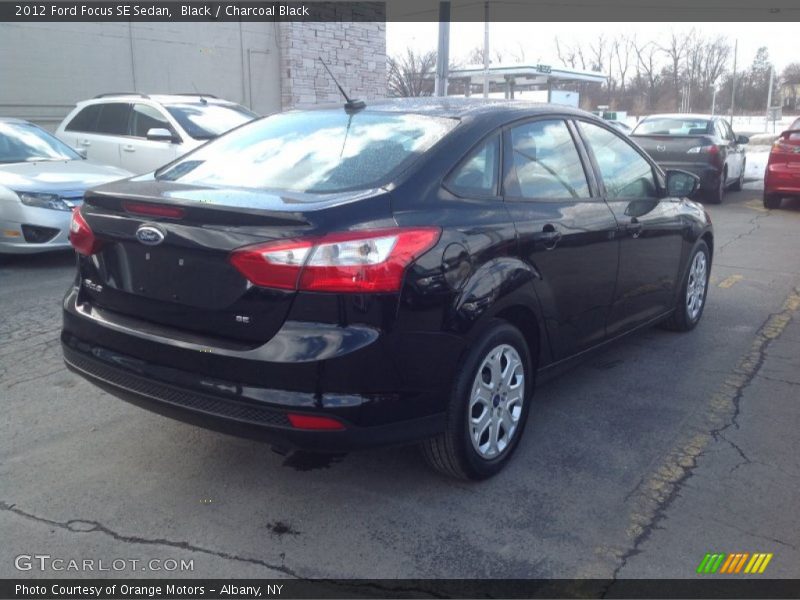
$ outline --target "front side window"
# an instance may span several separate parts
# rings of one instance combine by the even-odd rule
[[[256,121],[208,143],[156,174],[157,178],[191,184],[264,190],[279,190],[314,193],[329,193],[374,187],[386,183],[391,174],[408,166],[457,125],[458,120],[411,114],[402,114],[365,111],[350,114],[338,109],[287,112]]]
[[[68,146],[47,132],[31,123],[0,121],[0,163],[15,163],[41,161],[81,160],[80,155]]]
[[[155,108],[145,104],[134,104],[131,115],[130,134],[136,137],[147,138],[147,132],[151,129],[165,129],[174,134],[173,128],[168,121],[165,115]]]
[[[459,195],[481,197],[497,195],[500,147],[500,135],[494,135],[480,145],[470,155],[453,173],[448,182],[447,187]]]
[[[508,196],[518,196],[526,198],[572,199],[590,197],[590,192],[580,157],[566,123],[562,120],[541,120],[514,127],[511,131],[512,169],[514,175],[506,189]]]
[[[593,153],[605,186],[607,197],[611,199],[620,198],[657,198],[658,194],[652,167],[648,161],[626,141],[620,136],[606,129],[587,122],[580,122],[579,126]]]
[[[259,116],[244,107],[235,104],[225,105],[198,102],[168,105],[165,107],[171,116],[176,120],[188,135],[195,139],[202,140],[212,139],[232,129],[257,118]]]
[[[77,115],[69,122],[65,128],[66,131],[88,132],[94,132],[96,128],[99,112],[100,114],[101,105],[97,104],[86,106],[86,107],[79,111]]]
[[[128,120],[131,106],[127,103],[108,103],[102,105],[97,124],[97,133],[113,135],[128,135]]]

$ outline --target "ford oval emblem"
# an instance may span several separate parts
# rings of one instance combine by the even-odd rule
[[[657,144],[656,149],[661,152],[666,151],[666,146],[664,145],[658,145]]]
[[[165,238],[165,234],[157,227],[149,225],[141,225],[136,232],[136,238],[143,244],[150,246],[154,246],[163,242]]]

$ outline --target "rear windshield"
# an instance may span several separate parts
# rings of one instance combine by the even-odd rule
[[[710,121],[706,119],[664,117],[644,120],[637,125],[633,132],[634,135],[704,135],[710,132]]]
[[[239,105],[233,104],[189,103],[166,105],[166,109],[192,138],[200,140],[206,140],[214,138],[232,129],[257,118],[257,114]]]
[[[158,179],[211,186],[318,193],[327,193],[375,187],[386,182],[391,174],[407,166],[453,128],[458,120],[410,114],[379,113],[366,111],[348,115],[342,108],[278,114],[255,122],[207,144],[156,174]]]

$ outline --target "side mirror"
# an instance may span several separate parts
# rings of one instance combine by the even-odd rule
[[[162,128],[152,128],[147,131],[146,139],[150,141],[158,141],[177,142],[176,138],[168,129]]]
[[[749,141],[749,137],[741,135],[740,135],[736,137],[736,142],[739,144],[747,144]]]
[[[699,185],[699,177],[686,171],[678,170],[666,170],[666,188],[667,196],[672,197],[687,197],[692,195],[697,189]]]

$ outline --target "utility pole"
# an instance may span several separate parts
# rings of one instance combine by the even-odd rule
[[[736,76],[736,68],[738,49],[738,38],[735,42],[734,58],[732,80],[731,102],[730,111],[730,124],[732,128],[733,123],[733,119],[735,107]]]
[[[484,68],[484,76],[483,95],[484,99],[488,99],[489,89],[489,2],[486,0],[484,8],[484,17],[485,21],[484,36],[484,54],[483,58]]]
[[[771,104],[774,73],[774,66],[770,65],[770,72],[768,92],[766,107],[765,118],[765,132],[769,131],[768,130],[768,125],[769,121]]]
[[[437,69],[434,92],[436,96],[447,96],[448,71],[449,65],[449,40],[450,18],[450,1],[441,1],[439,4],[439,31],[438,40]]]
[[[714,116],[715,114],[715,109],[717,90],[716,85],[713,90],[712,96],[711,115]]]

